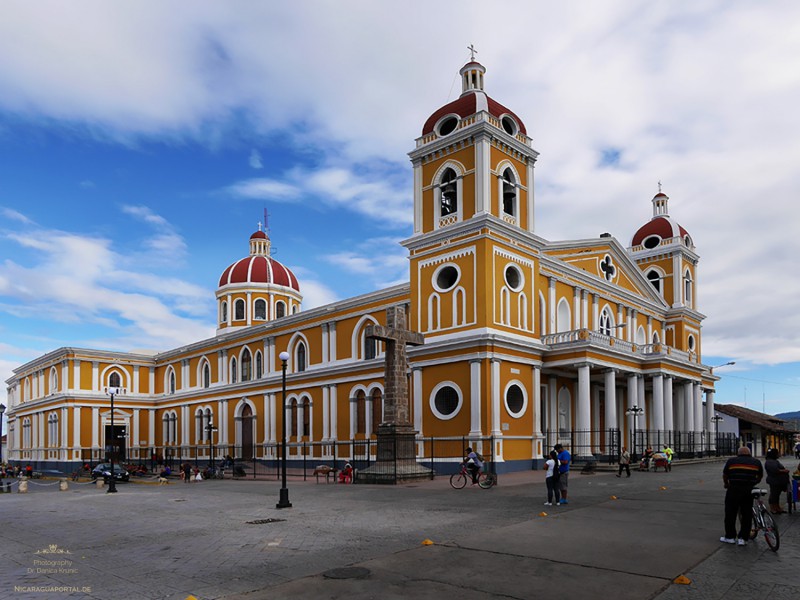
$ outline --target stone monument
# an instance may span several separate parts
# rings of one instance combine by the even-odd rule
[[[368,326],[365,332],[366,337],[383,341],[385,345],[384,418],[377,428],[377,459],[375,463],[357,474],[357,480],[369,483],[390,483],[432,477],[432,470],[418,464],[416,458],[416,432],[411,421],[411,412],[407,378],[407,345],[424,345],[424,338],[422,334],[408,330],[406,324],[406,316],[404,307],[399,305],[388,307],[386,315],[386,326]]]

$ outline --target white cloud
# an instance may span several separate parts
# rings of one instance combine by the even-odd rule
[[[3,207],[0,211],[3,217],[10,220],[19,222],[25,224],[33,224],[32,220],[25,215],[13,209]]]
[[[299,199],[301,192],[296,186],[287,183],[263,178],[258,179],[249,179],[238,182],[228,187],[226,192],[235,197],[247,199],[267,200],[281,202],[292,202]]]
[[[250,154],[248,162],[251,168],[261,170],[259,169],[263,169],[262,157],[260,153],[257,149],[253,149]]]

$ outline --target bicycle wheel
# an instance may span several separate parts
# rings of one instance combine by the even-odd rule
[[[772,517],[768,512],[764,511],[762,514],[764,533],[765,540],[772,551],[775,552],[779,549],[780,544],[779,531]]]
[[[467,482],[467,478],[464,474],[459,472],[451,475],[450,480],[450,485],[455,489],[460,489],[465,487]]]
[[[487,473],[482,473],[479,478],[479,486],[483,489],[488,489],[492,487],[496,484],[496,475],[491,473],[485,474]]]

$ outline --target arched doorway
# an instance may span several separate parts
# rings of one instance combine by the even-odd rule
[[[254,417],[252,409],[249,404],[245,404],[242,409],[241,418],[241,458],[247,460],[253,459],[254,455],[254,436],[253,432],[254,428]]]

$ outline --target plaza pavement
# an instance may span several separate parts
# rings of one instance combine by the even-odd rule
[[[720,462],[675,467],[671,473],[634,473],[631,478],[616,479],[612,473],[571,474],[569,506],[545,507],[543,471],[502,475],[497,488],[452,490],[446,477],[400,486],[346,485],[289,481],[290,509],[276,510],[279,482],[231,480],[186,484],[176,481],[167,486],[120,484],[116,495],[89,484],[72,484],[64,493],[46,482],[31,482],[29,494],[0,494],[0,599],[157,599],[240,600],[410,598],[511,599],[556,597],[562,600],[595,598],[680,600],[687,598],[800,598],[798,515],[779,516],[782,544],[779,553],[768,551],[763,537],[743,548],[721,544],[723,495]],[[680,574],[692,581],[687,585],[672,583]]]

